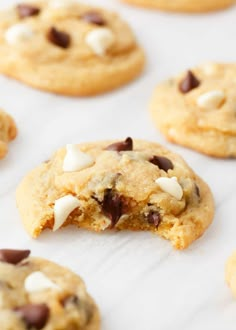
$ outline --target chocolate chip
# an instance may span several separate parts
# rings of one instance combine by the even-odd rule
[[[201,197],[200,194],[200,190],[197,184],[195,184],[195,189],[196,195],[200,198]]]
[[[118,152],[123,151],[132,151],[133,149],[133,142],[132,138],[128,137],[125,141],[118,142],[110,145],[108,147],[107,146],[105,150],[116,151]]]
[[[77,305],[78,305],[79,301],[79,300],[78,296],[74,295],[69,295],[65,297],[60,301],[63,306],[64,307],[65,307],[70,304]]]
[[[20,18],[30,17],[31,16],[35,16],[39,14],[40,13],[40,9],[37,7],[27,4],[22,3],[22,4],[17,5],[17,10]]]
[[[9,283],[4,281],[2,281],[0,280],[0,289],[7,289],[11,290],[15,288]]]
[[[148,161],[150,162],[166,172],[170,169],[173,169],[174,168],[173,164],[168,158],[160,156],[154,156]]]
[[[97,12],[91,11],[89,12],[88,12],[82,15],[81,18],[87,22],[93,24],[101,26],[104,26],[106,23],[102,16]]]
[[[102,203],[102,210],[105,215],[111,220],[111,228],[113,228],[115,226],[122,215],[124,210],[125,204],[123,200],[122,196],[116,193],[111,190],[107,190],[104,196],[104,199]]]
[[[43,328],[46,324],[49,318],[50,311],[46,304],[29,304],[22,307],[19,307],[14,310],[22,317],[28,328],[29,329],[33,328],[38,330]]]
[[[54,44],[62,48],[68,48],[70,44],[71,39],[69,35],[70,34],[68,34],[64,32],[60,31],[54,27],[52,27],[49,31],[47,36],[49,41]]]
[[[161,216],[159,212],[157,211],[150,211],[147,217],[148,223],[155,226],[157,229],[161,221]]]
[[[179,90],[184,94],[189,92],[193,89],[197,88],[200,84],[200,82],[192,72],[193,71],[189,71],[191,70],[187,71],[187,74],[184,79],[180,82],[179,86]]]
[[[26,258],[30,255],[30,250],[18,250],[4,249],[0,249],[0,261],[12,264],[17,264]]]

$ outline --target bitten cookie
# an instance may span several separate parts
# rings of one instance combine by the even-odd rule
[[[166,11],[185,12],[201,12],[214,11],[226,8],[234,4],[234,0],[169,0],[171,1],[163,0],[124,0],[122,1],[127,2],[131,4],[138,5],[146,7],[149,7]]]
[[[81,278],[69,270],[47,260],[37,258],[29,257],[30,251],[26,250],[0,250],[0,318],[1,330],[26,330],[30,329],[45,330],[100,330],[100,319],[98,310],[94,302],[87,292],[84,284]]]
[[[8,151],[8,143],[14,139],[16,137],[17,133],[17,129],[14,121],[10,115],[9,115],[5,112],[1,110],[0,111],[0,159],[4,158]]]
[[[80,4],[77,0],[39,0],[25,3],[21,3],[7,10],[0,12],[0,72],[19,80],[33,87],[56,93],[68,95],[92,95],[108,91],[118,87],[130,81],[140,74],[144,65],[144,55],[142,50],[138,45],[132,32],[128,25],[116,14],[102,9]]]
[[[151,101],[150,108],[152,117],[156,125],[168,140],[191,148],[211,156],[228,158],[229,157],[236,157],[236,114],[235,110],[236,100],[236,78],[236,64],[217,64],[211,63],[200,66],[190,71],[185,72],[179,76],[169,80],[159,85],[155,91]]]
[[[178,249],[183,249],[203,234],[212,221],[214,210],[212,194],[208,187],[188,166],[181,157],[154,143],[128,138],[124,141],[109,141],[71,145],[57,151],[50,161],[39,166],[24,178],[17,190],[17,203],[25,228],[30,235],[36,238],[44,229],[49,228],[55,231],[61,227],[70,224],[100,232],[110,229],[146,230],[156,233],[172,242],[173,246]]]

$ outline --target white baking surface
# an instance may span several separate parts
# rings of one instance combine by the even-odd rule
[[[236,247],[236,212],[235,208],[236,186],[235,160],[216,160],[183,148],[169,144],[165,140],[154,128],[146,110],[148,102],[156,83],[197,63],[211,60],[226,61],[236,61],[235,25],[236,19],[236,8],[219,13],[195,16],[167,14],[130,7],[113,0],[89,1],[119,11],[132,25],[147,54],[147,66],[145,72],[140,79],[121,89],[102,96],[84,99],[62,97],[37,91],[6,78],[0,76],[0,106],[15,116],[19,129],[19,137],[11,144],[9,156],[0,163],[0,247],[19,248],[30,248],[33,254],[48,258],[72,268],[84,278],[90,292],[95,298],[100,307],[102,316],[102,330],[168,330],[177,329],[196,330],[200,329],[229,330],[236,328],[236,303],[224,281],[224,265],[227,258]],[[215,221],[203,237],[193,244],[188,250],[180,252],[173,250],[169,242],[148,233],[132,233],[128,232],[97,234],[71,228],[64,229],[55,233],[46,232],[36,241],[28,237],[21,224],[15,203],[15,189],[21,178],[30,170],[49,157],[59,147],[69,143],[115,138],[124,138],[128,136],[161,142],[172,150],[181,153],[198,174],[202,176],[212,188],[216,203],[216,212]],[[1,6],[15,2],[3,0]]]

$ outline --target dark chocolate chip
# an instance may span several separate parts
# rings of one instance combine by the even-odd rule
[[[60,31],[54,27],[52,27],[49,31],[47,36],[49,41],[55,45],[62,48],[68,48],[70,45],[71,38],[70,38],[69,34],[68,34],[64,32]]]
[[[111,190],[107,190],[104,196],[104,199],[102,203],[102,210],[105,215],[111,220],[111,228],[113,228],[117,223],[121,216],[122,216],[124,208],[124,202],[122,196],[116,193]]]
[[[49,318],[50,313],[49,309],[46,304],[29,304],[22,307],[19,307],[14,310],[22,317],[28,328],[29,329],[33,328],[39,330],[43,328],[46,324]]]
[[[184,79],[180,82],[179,86],[179,90],[183,93],[187,93],[196,88],[200,85],[200,82],[194,74],[193,74],[191,70],[187,71],[187,74]]]
[[[78,305],[79,301],[79,300],[78,296],[74,295],[69,295],[65,297],[60,301],[63,306],[64,307],[65,307],[70,304],[77,305]]]
[[[169,169],[173,169],[174,168],[173,164],[168,158],[160,156],[153,156],[149,161],[153,164],[157,166],[161,169],[165,171],[166,173]]]
[[[39,14],[40,13],[40,9],[37,7],[27,4],[22,3],[22,4],[17,5],[17,10],[20,18],[30,17],[31,16],[35,16]]]
[[[0,261],[12,264],[17,264],[28,257],[30,254],[30,250],[18,250],[4,249],[0,249]]]
[[[132,138],[128,137],[125,141],[118,142],[110,145],[108,147],[107,146],[105,150],[116,151],[118,152],[123,151],[132,151],[133,149],[133,142]]]
[[[104,26],[106,23],[102,16],[97,12],[91,11],[89,12],[88,12],[82,15],[81,18],[87,22],[93,24],[101,26]]]
[[[150,211],[147,217],[148,223],[155,226],[157,229],[161,221],[161,216],[159,212],[157,211]]]
[[[199,198],[201,197],[200,192],[200,190],[197,184],[195,184],[195,189],[196,193]]]
[[[2,281],[0,280],[0,289],[9,289],[10,290],[15,288],[9,283],[4,281]]]

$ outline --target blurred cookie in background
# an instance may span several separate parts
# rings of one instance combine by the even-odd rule
[[[143,51],[139,46],[131,29],[116,13],[82,4],[75,0],[41,0],[24,3],[20,3],[0,12],[0,72],[6,75],[21,81],[33,87],[47,91],[66,95],[79,96],[93,95],[112,90],[125,84],[138,76],[143,69],[145,60]]]

